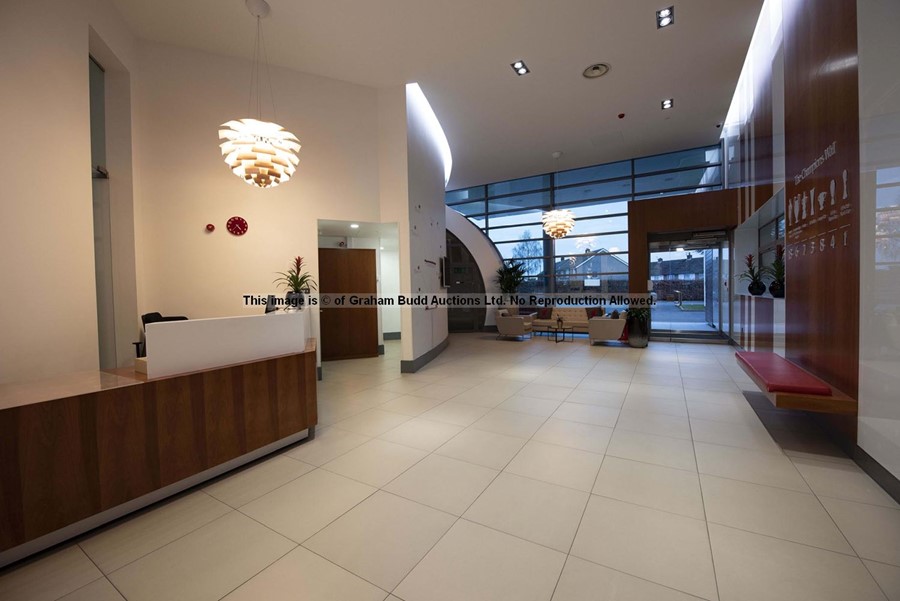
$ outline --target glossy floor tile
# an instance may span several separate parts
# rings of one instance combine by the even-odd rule
[[[884,597],[876,583],[860,560],[856,557],[717,525],[710,523],[709,530],[716,567],[716,574],[722,601],[758,601],[762,599],[775,601],[884,601]]]
[[[541,338],[513,343],[482,334],[451,335],[449,348],[414,375],[399,372],[400,342],[387,341],[383,357],[325,363],[319,389],[320,425],[315,439],[294,445],[170,500],[83,536],[66,547],[0,571],[0,600],[94,601],[152,600],[469,601],[681,601],[700,599],[730,601],[900,601],[900,507],[829,440],[804,413],[777,411],[736,366],[730,347],[654,342],[644,350],[615,344],[589,346],[584,338],[558,345]]]
[[[378,491],[305,542],[303,546],[387,591],[393,590],[413,567],[419,562],[456,520],[455,516],[432,509],[392,494]]]
[[[110,574],[109,580],[129,601],[188,600],[214,600],[222,597],[287,553],[297,544],[238,512],[232,512]]]
[[[587,493],[508,473],[501,473],[463,516],[467,519],[562,552],[568,553],[589,496]]]
[[[550,599],[565,560],[565,554],[547,548],[465,520],[459,520],[404,580],[396,590],[397,596],[407,601],[534,601]]]

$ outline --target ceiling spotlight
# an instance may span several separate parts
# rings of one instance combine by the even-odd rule
[[[662,100],[661,105],[661,110],[665,110],[673,108],[674,104],[673,98],[670,98]]]
[[[521,60],[517,60],[510,65],[516,73],[520,76],[530,73],[530,70],[525,63]]]
[[[680,246],[676,248],[677,253],[678,252],[684,252],[685,250],[685,248]]]
[[[350,224],[350,228],[353,229],[358,229],[360,227],[359,225],[354,223],[355,224]]]
[[[610,68],[610,65],[606,63],[596,63],[586,68],[583,72],[583,77],[590,79],[593,79],[601,77],[609,72]]]
[[[657,11],[656,14],[657,25],[658,29],[666,27],[674,23],[674,6],[673,6]]]

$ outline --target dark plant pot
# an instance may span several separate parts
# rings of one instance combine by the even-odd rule
[[[296,309],[303,309],[305,302],[305,298],[303,292],[287,292],[286,299],[288,307]]]
[[[758,296],[764,294],[766,290],[766,287],[764,283],[760,281],[751,282],[748,286],[748,291],[751,295]]]
[[[649,338],[649,322],[643,319],[627,318],[628,338],[628,344],[634,348],[644,348],[648,346]]]
[[[769,291],[774,298],[784,298],[785,292],[785,287],[784,282],[774,281],[769,285]]]

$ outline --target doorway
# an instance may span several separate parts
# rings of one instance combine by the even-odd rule
[[[485,287],[481,272],[472,254],[460,240],[448,230],[446,234],[447,262],[445,273],[447,279],[445,283],[449,294],[485,294]],[[482,331],[484,327],[486,311],[485,307],[469,307],[464,306],[448,308],[448,329],[450,333]]]
[[[320,311],[321,344],[323,361],[372,357],[378,356],[378,316],[376,307],[338,308],[324,305],[324,297],[333,297],[344,294],[377,295],[376,251],[372,249],[319,248],[319,271]]]
[[[657,303],[653,311],[651,334],[655,339],[718,341],[727,341],[731,334],[731,317],[728,283],[730,279],[730,242],[726,231],[652,235],[649,242],[650,278]]]

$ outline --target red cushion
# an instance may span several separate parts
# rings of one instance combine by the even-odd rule
[[[832,388],[818,378],[786,359],[774,353],[766,352],[737,352],[735,357],[765,382],[767,391],[832,396]]]
[[[586,309],[588,319],[601,316],[603,315],[602,308],[598,307],[592,307]]]
[[[551,319],[552,315],[552,308],[539,308],[537,318],[540,319]]]

